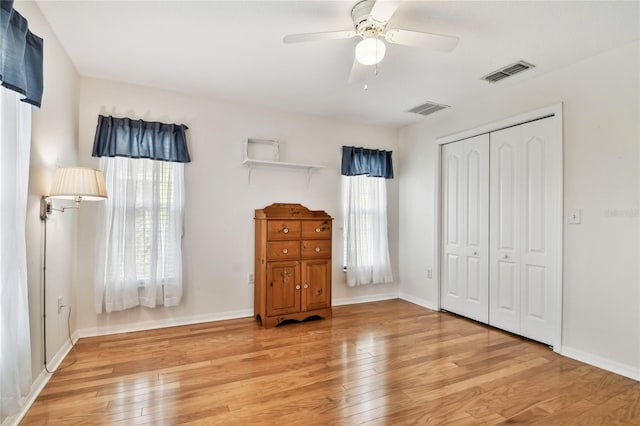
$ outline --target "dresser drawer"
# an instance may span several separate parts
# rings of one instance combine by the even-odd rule
[[[300,255],[300,241],[270,241],[267,245],[267,260],[282,260],[299,259]]]
[[[314,220],[310,221],[302,221],[302,239],[331,239],[332,224],[330,220]]]
[[[331,258],[331,239],[328,240],[303,240],[301,246],[302,244],[302,259]]]
[[[300,221],[294,220],[289,221],[287,220],[268,220],[268,240],[292,240],[299,239],[301,234],[301,226]]]

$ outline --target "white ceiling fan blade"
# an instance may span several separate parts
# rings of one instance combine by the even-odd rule
[[[377,0],[371,10],[370,15],[371,18],[378,22],[386,24],[390,19],[394,13],[395,13],[401,2],[400,0]]]
[[[362,64],[354,59],[354,61],[350,73],[348,81],[349,84],[358,83],[365,83],[366,81],[365,79],[368,67]]]
[[[434,34],[400,29],[393,29],[386,32],[385,37],[386,40],[391,43],[421,48],[427,48],[446,52],[450,52],[458,45],[459,37]]]
[[[288,44],[291,43],[309,42],[316,41],[332,40],[341,39],[348,39],[356,36],[356,31],[352,30],[345,31],[341,31],[323,32],[313,33],[291,34],[287,35],[283,38],[283,42]]]

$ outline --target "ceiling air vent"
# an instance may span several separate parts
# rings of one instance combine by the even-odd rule
[[[448,108],[451,106],[439,104],[431,102],[427,102],[417,106],[407,111],[408,112],[426,116],[433,113],[446,108]]]
[[[536,66],[524,61],[519,61],[519,62],[509,65],[482,77],[483,80],[494,83],[508,77],[521,72],[530,69]]]

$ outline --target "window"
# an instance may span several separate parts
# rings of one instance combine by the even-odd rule
[[[365,175],[342,176],[344,264],[346,268],[348,285],[352,286],[375,283],[393,282],[388,247],[387,220],[386,179],[381,177],[369,177]]]
[[[158,305],[171,306],[179,303],[182,293],[182,273],[181,244],[184,202],[184,164],[171,162],[120,157],[102,157],[101,162],[109,196],[104,207],[104,234],[101,239],[99,259],[104,268],[99,270],[96,282],[101,288],[96,293],[101,299],[96,301],[96,310],[116,311],[138,306],[154,307]]]
[[[157,198],[153,199],[151,203],[145,202],[144,193],[154,185],[154,176],[145,173],[144,167],[138,169],[136,179],[143,184],[136,186],[135,207],[135,244],[136,276],[139,285],[144,285],[149,283],[151,279],[152,256],[154,252],[154,237],[155,226],[157,226],[157,256],[161,259],[167,258],[168,221],[173,209],[173,196],[174,184],[171,164],[164,162],[158,162],[159,172],[157,178]],[[163,272],[166,278],[175,278],[175,272],[172,268]],[[120,179],[127,179],[121,173]]]

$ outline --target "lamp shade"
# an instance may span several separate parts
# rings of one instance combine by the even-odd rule
[[[79,167],[71,167],[67,168],[57,168],[53,180],[49,197],[63,199],[96,201],[107,199],[107,194],[106,187],[103,175],[101,171],[89,168]]]
[[[355,52],[356,61],[364,65],[373,65],[381,62],[385,55],[386,47],[384,43],[379,39],[375,37],[369,37],[362,40],[356,45]]]

